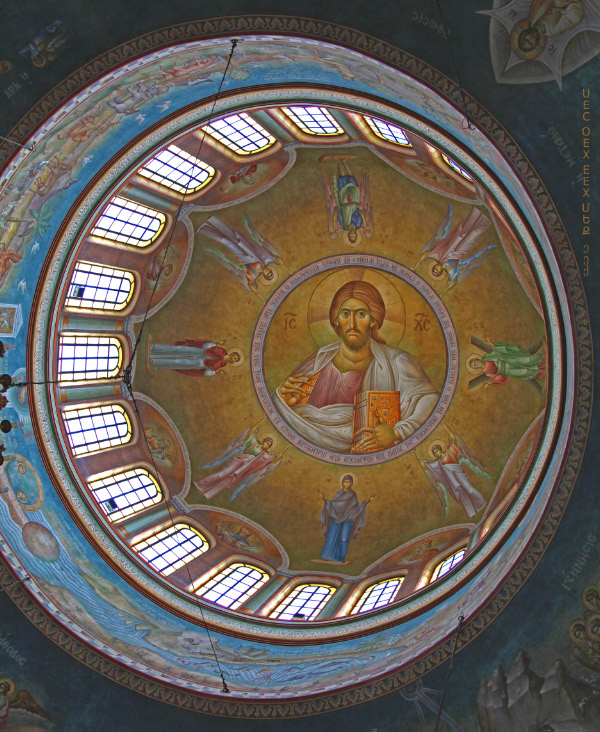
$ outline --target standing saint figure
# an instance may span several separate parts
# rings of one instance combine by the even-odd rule
[[[482,477],[490,478],[492,476],[484,471],[483,467],[463,441],[451,431],[447,448],[441,443],[435,443],[431,448],[432,461],[425,461],[415,452],[428,480],[434,489],[447,515],[449,505],[448,494],[464,509],[470,519],[485,506],[486,501],[471,483],[463,466],[467,466],[474,472]]]
[[[187,339],[171,345],[151,343],[149,349],[149,364],[152,369],[166,368],[188,376],[203,377],[210,377],[215,376],[219,369],[225,368],[228,364],[235,365],[240,363],[242,357],[236,349],[229,352],[218,343],[203,339]]]
[[[469,391],[481,385],[504,385],[509,378],[530,382],[537,390],[541,390],[540,381],[544,378],[545,372],[544,353],[540,351],[544,342],[542,338],[538,339],[528,349],[516,344],[487,341],[472,335],[471,343],[485,352],[481,356],[473,355],[469,356],[467,364],[472,373],[481,373],[469,382]]]
[[[357,495],[352,488],[354,478],[350,475],[345,475],[342,480],[342,487],[330,501],[321,490],[317,490],[323,499],[324,503],[320,518],[326,538],[324,546],[319,556],[321,560],[334,562],[345,563],[348,550],[349,541],[356,537],[360,529],[366,523],[366,506],[375,496],[370,496],[367,500],[359,503]]]

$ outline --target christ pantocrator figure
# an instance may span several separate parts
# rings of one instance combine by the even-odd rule
[[[276,391],[274,397],[278,410],[295,431],[313,444],[331,451],[342,453],[382,450],[404,440],[424,422],[434,409],[439,394],[416,359],[399,349],[386,344],[378,333],[385,319],[385,303],[376,287],[364,280],[347,282],[335,294],[331,303],[329,317],[331,325],[339,339],[323,347],[301,364]],[[399,393],[400,420],[392,425],[382,421],[374,426],[361,429],[359,435],[353,434],[355,396],[368,391]]]

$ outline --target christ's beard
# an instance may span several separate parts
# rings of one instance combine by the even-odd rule
[[[346,333],[346,338],[344,339],[344,343],[350,350],[354,351],[358,351],[362,349],[369,342],[370,338],[370,333],[362,334],[358,332],[349,333],[351,334]]]

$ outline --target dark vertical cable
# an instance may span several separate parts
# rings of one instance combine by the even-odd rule
[[[443,710],[449,681],[453,667],[453,663],[456,651],[459,636],[464,618],[461,614],[458,618],[458,624],[454,640],[454,643],[450,661],[442,696],[438,710],[438,713],[436,719],[435,732],[438,732],[439,724]]]
[[[436,2],[442,25],[444,29],[445,35],[448,45],[450,55],[457,83],[458,84],[462,100],[463,107],[468,129],[475,129],[471,122],[467,110],[465,96],[461,82],[450,39],[450,32],[445,22],[440,0],[436,0]]]

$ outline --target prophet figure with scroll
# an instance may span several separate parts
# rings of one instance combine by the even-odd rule
[[[378,332],[385,319],[386,310],[384,300],[375,286],[363,280],[346,282],[333,296],[329,313],[330,323],[339,339],[323,347],[301,364],[275,392],[274,402],[281,415],[297,433],[315,445],[337,453],[368,452],[386,449],[403,440],[419,428],[432,412],[437,402],[438,392],[416,359],[400,349],[387,345]],[[361,394],[369,392],[387,396],[395,403],[394,416],[386,418],[384,406],[377,409],[375,422],[356,431],[355,406]]]

